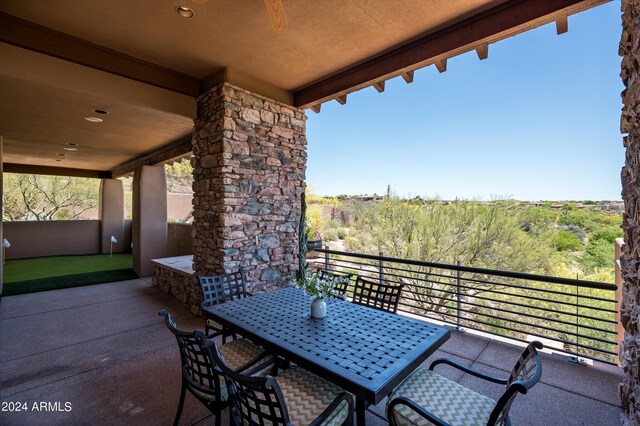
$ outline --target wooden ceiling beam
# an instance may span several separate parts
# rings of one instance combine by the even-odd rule
[[[89,67],[189,96],[195,97],[199,96],[201,89],[201,80],[196,78],[140,59],[51,29],[2,12],[0,12],[0,41],[12,45]]]
[[[485,43],[480,45],[475,49],[479,59],[482,60],[487,59],[488,55],[488,44]]]
[[[192,137],[190,134],[155,151],[141,156],[115,167],[111,171],[113,177],[119,177],[130,173],[134,171],[139,167],[145,165],[153,165],[165,163],[176,158],[184,156],[192,151]]]
[[[406,71],[401,73],[402,78],[404,79],[407,84],[409,84],[413,82],[414,76],[414,71],[412,70],[410,71]]]
[[[508,0],[492,8],[435,32],[428,34],[338,73],[309,85],[294,90],[294,105],[303,108],[332,99],[338,94],[361,89],[380,81],[397,76],[399,70],[422,67],[430,64],[442,57],[451,57],[473,49],[480,43],[490,44],[548,23],[553,22],[563,16],[567,16],[609,1],[605,0]]]
[[[71,168],[46,166],[11,163],[3,163],[3,173],[10,173],[31,174],[42,175],[65,176],[75,177],[96,178],[111,178],[112,176],[111,171],[90,170]]]
[[[435,61],[434,63],[439,72],[442,73],[446,71],[447,67],[447,60],[446,58],[444,59]]]
[[[556,25],[557,35],[559,35],[567,32],[568,30],[568,18],[569,17],[565,16],[556,20]]]
[[[346,104],[347,100],[347,94],[342,94],[344,95],[338,96],[335,99],[339,104],[344,105]]]
[[[380,81],[372,83],[374,84],[371,85],[380,93],[384,92],[385,88],[385,81]]]
[[[317,114],[320,113],[321,109],[321,104],[317,104],[309,107],[313,112]]]

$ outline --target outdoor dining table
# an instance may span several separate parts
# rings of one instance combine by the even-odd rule
[[[336,299],[327,300],[327,316],[322,319],[310,319],[309,297],[301,290],[294,288],[285,288],[226,303],[216,305],[203,310],[205,317],[212,319],[261,345],[266,349],[312,372],[351,393],[356,397],[356,417],[358,425],[364,425],[366,404],[377,404],[382,400],[429,356],[450,337],[449,329],[410,318]]]

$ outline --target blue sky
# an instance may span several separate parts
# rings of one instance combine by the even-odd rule
[[[440,74],[433,66],[416,70],[413,84],[407,84],[399,77],[387,82],[383,94],[370,87],[350,95],[344,107],[334,101],[323,104],[320,115],[309,111],[307,126],[308,148],[307,181],[314,193],[322,195],[384,193],[388,184],[400,196],[437,196],[443,199],[509,197],[522,200],[621,200],[620,170],[625,160],[619,126],[621,104],[620,58],[617,53],[621,29],[619,0],[569,17],[569,32],[558,36],[553,23],[491,45],[488,59],[480,61],[473,51],[448,59],[447,72]]]

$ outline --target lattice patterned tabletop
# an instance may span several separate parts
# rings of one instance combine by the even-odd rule
[[[372,403],[378,402],[449,337],[448,329],[409,318],[334,299],[327,301],[327,316],[323,319],[311,319],[309,315],[310,300],[300,289],[288,288],[257,295],[243,300],[217,305],[207,309],[205,314],[276,351],[339,385]]]

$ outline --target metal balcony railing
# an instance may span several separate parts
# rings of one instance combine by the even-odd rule
[[[385,257],[331,250],[327,248],[315,250],[321,257],[309,260],[315,267],[334,272],[356,274],[385,282],[404,283],[399,312],[438,320],[454,326],[459,330],[472,329],[526,342],[534,338],[546,339],[545,344],[577,361],[591,359],[611,364],[616,364],[617,349],[616,326],[618,319],[616,304],[616,285],[605,283],[488,269]]]

